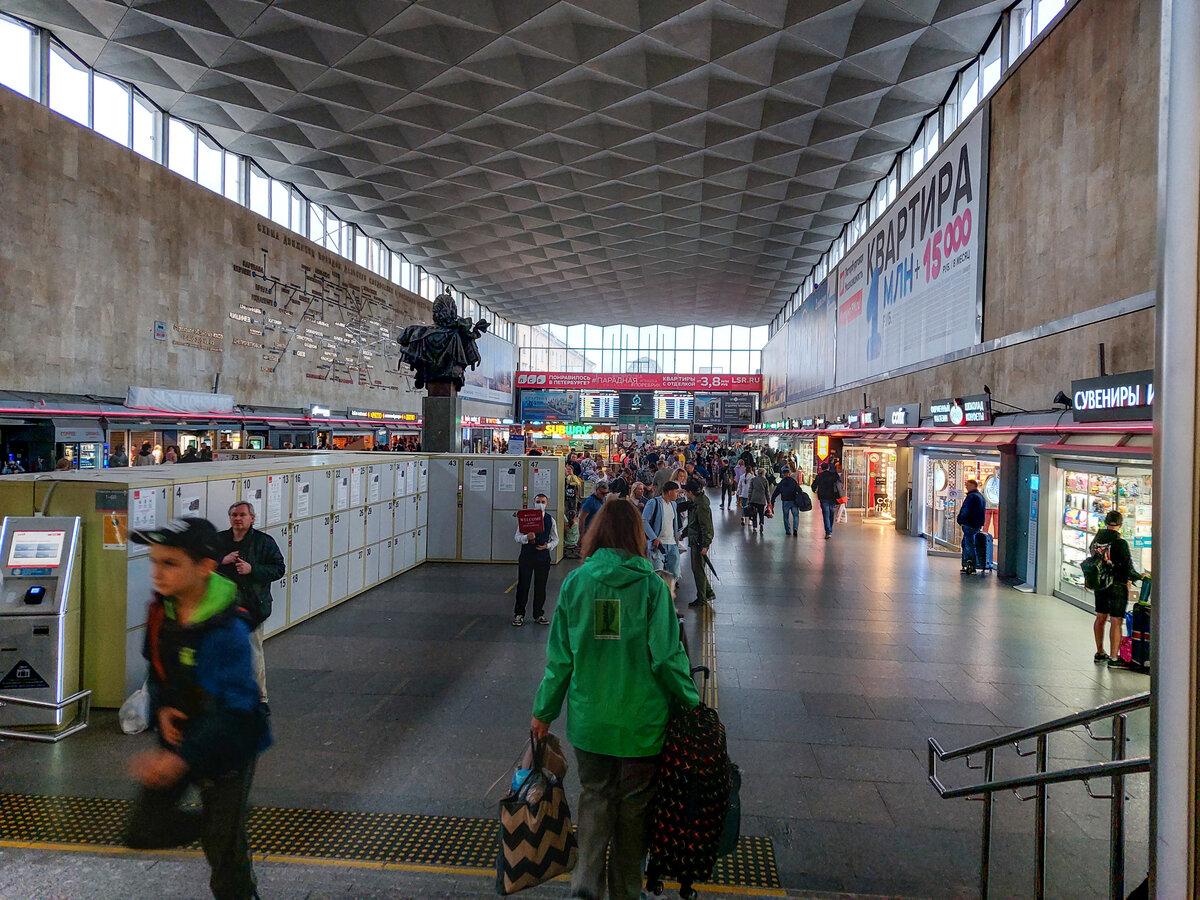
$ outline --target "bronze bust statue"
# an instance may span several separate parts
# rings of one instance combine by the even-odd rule
[[[475,342],[488,330],[489,323],[482,319],[473,324],[469,318],[459,317],[456,303],[448,292],[444,292],[433,301],[433,325],[414,325],[406,327],[397,340],[400,347],[400,363],[409,365],[415,373],[415,388],[420,389],[431,383],[452,383],[457,390],[463,388],[466,367],[476,368],[482,360]]]

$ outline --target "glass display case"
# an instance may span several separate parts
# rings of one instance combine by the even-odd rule
[[[1115,508],[1124,518],[1121,533],[1129,545],[1135,570],[1148,574],[1151,564],[1152,482],[1150,471],[1132,468],[1118,468],[1116,474],[1102,474],[1066,469],[1063,474],[1063,514],[1058,533],[1058,578],[1055,591],[1085,603],[1091,603],[1093,598],[1085,587],[1080,563],[1086,558],[1096,533],[1104,527],[1104,517]]]
[[[966,493],[966,481],[976,480],[986,502],[984,530],[998,542],[998,515],[1000,462],[985,458],[925,458],[923,532],[945,548],[959,549],[961,545],[961,529],[955,520]]]

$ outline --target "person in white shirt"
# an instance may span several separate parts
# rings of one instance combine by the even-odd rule
[[[679,536],[681,529],[681,518],[676,503],[680,488],[678,482],[666,481],[660,496],[647,501],[643,514],[643,524],[648,544],[648,554],[655,570],[664,572],[672,576],[671,584],[677,581],[681,575],[680,568]]]
[[[552,560],[552,553],[560,541],[555,517],[547,511],[548,505],[548,496],[539,492],[534,499],[534,507],[543,513],[543,528],[535,533],[527,533],[517,530],[515,540],[521,546],[518,564],[518,580],[512,625],[516,627],[523,627],[531,581],[534,589],[534,605],[533,614],[538,625],[550,625],[549,620],[545,616],[546,588]]]

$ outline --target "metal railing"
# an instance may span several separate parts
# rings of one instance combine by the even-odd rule
[[[56,743],[86,728],[89,723],[91,689],[81,691],[57,702],[51,701],[40,701],[0,694],[0,707],[11,706],[48,710],[60,711],[76,703],[80,704],[76,720],[66,728],[54,732],[36,731],[21,729],[0,729],[0,740],[6,739],[25,740],[46,743]]]
[[[1124,900],[1125,799],[1125,777],[1150,771],[1150,756],[1126,758],[1127,718],[1129,713],[1150,707],[1150,693],[1146,692],[950,751],[945,751],[933,737],[928,742],[928,779],[943,799],[964,798],[981,800],[983,804],[982,842],[979,880],[981,900],[988,900],[991,853],[993,799],[997,791],[1012,791],[1021,802],[1035,801],[1035,888],[1037,900],[1045,900],[1045,884],[1047,835],[1046,820],[1048,787],[1053,784],[1083,781],[1089,797],[1110,800],[1110,900]],[[1111,761],[1048,771],[1049,736],[1054,733],[1082,725],[1093,741],[1112,743]],[[1036,756],[1036,772],[1028,775],[995,779],[995,751],[1012,744],[1020,757]],[[937,763],[965,757],[967,768],[983,771],[983,782],[959,788],[947,788],[938,777]],[[1109,793],[1093,793],[1090,780],[1109,777],[1111,784]],[[1110,735],[1095,734],[1092,723],[1109,718],[1113,721]],[[1020,743],[1036,739],[1035,750],[1022,750]],[[972,764],[971,756],[984,755],[982,764]],[[1034,792],[1024,797],[1020,791],[1032,787]]]

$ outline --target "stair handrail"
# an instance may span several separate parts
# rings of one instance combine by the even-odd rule
[[[983,801],[982,843],[979,879],[981,900],[989,899],[992,810],[994,794],[999,791],[1012,791],[1021,802],[1036,800],[1035,891],[1037,900],[1045,899],[1047,789],[1049,785],[1082,781],[1089,796],[1110,801],[1110,900],[1124,900],[1125,777],[1150,771],[1149,755],[1126,759],[1125,754],[1127,717],[1129,713],[1149,707],[1151,700],[1149,691],[1112,701],[1038,725],[1014,730],[1000,736],[947,751],[931,736],[928,742],[928,780],[942,799],[969,798]],[[1048,742],[1051,734],[1082,725],[1092,740],[1112,743],[1111,761],[1048,771]],[[1019,756],[1037,755],[1036,773],[1000,779],[995,778],[995,751],[1013,745]],[[949,788],[938,778],[937,763],[965,757],[967,768],[983,770],[983,782],[965,787]],[[1111,779],[1111,790],[1106,794],[1094,794],[1089,781],[1101,777]],[[1111,735],[1097,735],[1091,727],[1096,721],[1109,718],[1113,721]],[[1020,742],[1036,738],[1036,750],[1021,751]],[[970,757],[981,752],[985,755],[982,765],[972,765]],[[1021,796],[1021,788],[1035,788],[1033,795]]]

